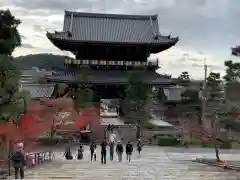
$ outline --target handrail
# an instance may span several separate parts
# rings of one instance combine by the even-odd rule
[[[51,162],[55,157],[53,152],[51,151],[41,151],[43,152],[26,153],[26,168],[29,169],[33,168],[39,165],[43,164],[47,162]],[[13,173],[12,162],[9,157],[9,159],[5,161],[8,162],[9,166],[8,168],[0,170],[0,180],[3,177],[11,176]]]

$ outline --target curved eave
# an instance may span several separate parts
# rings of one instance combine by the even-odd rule
[[[57,36],[56,34],[47,32],[47,37],[55,46],[56,42],[56,41],[61,42],[73,44],[87,44],[85,43],[94,44],[100,44],[111,45],[109,44],[118,45],[148,45],[155,47],[159,47],[166,46],[170,48],[171,47],[175,45],[179,40],[179,38],[178,37],[174,38],[169,38],[169,41],[163,42],[129,42],[116,42],[98,41],[90,41],[76,40],[72,40],[56,37]]]
[[[63,83],[70,84],[75,83],[82,84],[82,83],[84,84],[85,82],[82,82],[78,80],[61,79],[50,78],[46,78],[47,81],[57,83]],[[95,81],[91,81],[88,83],[95,85],[100,85],[104,84],[113,85],[126,85],[129,83],[125,81],[115,81],[107,82]],[[145,82],[149,84],[149,85],[153,85],[161,87],[162,86],[169,86],[174,84],[170,81],[153,81],[151,82]]]

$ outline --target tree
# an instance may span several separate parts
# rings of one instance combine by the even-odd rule
[[[208,77],[207,79],[206,90],[206,94],[207,98],[206,103],[206,109],[204,113],[204,118],[205,116],[206,120],[211,122],[211,126],[209,127],[207,131],[211,134],[212,137],[214,137],[213,142],[215,143],[215,147],[216,157],[217,161],[220,161],[218,148],[217,147],[217,143],[216,139],[218,139],[218,129],[221,117],[220,116],[222,113],[223,108],[224,110],[224,94],[222,84],[222,82],[220,78],[220,73],[211,72]]]
[[[20,72],[13,63],[11,55],[15,48],[21,45],[21,39],[19,33],[17,29],[19,24],[20,24],[20,20],[16,19],[9,10],[0,10],[0,122],[4,123],[14,119],[14,120],[18,119],[20,114],[22,110],[23,100],[25,103],[25,98],[21,92],[19,92],[19,84]],[[5,152],[8,145],[6,144],[8,140],[6,136],[1,132],[1,138],[0,142],[4,144]]]
[[[142,81],[143,71],[144,70],[138,69],[140,70],[136,70],[129,73],[128,84],[127,88],[126,89],[126,96],[124,101],[125,105],[125,113],[128,117],[128,123],[133,123],[137,124],[138,128],[137,138],[139,138],[141,133],[141,129],[144,122],[148,117],[147,118],[147,113],[145,107],[149,99],[149,89],[148,84]]]
[[[182,139],[182,143],[185,144],[186,139],[190,138],[190,140],[193,136],[192,130],[189,129],[191,129],[201,124],[201,110],[199,94],[200,89],[192,87],[192,82],[188,73],[189,72],[183,72],[179,75],[177,83],[181,86],[183,90],[181,94],[181,100],[177,105],[177,109],[179,113],[181,116],[181,120],[180,125],[183,124],[187,125],[187,129],[189,130],[189,134],[188,133],[186,137],[184,136],[184,132],[182,129],[182,134],[183,138]]]
[[[0,120],[5,122],[11,119],[16,119],[21,112],[19,110],[24,99],[24,94],[19,92],[19,86],[20,72],[13,63],[12,60],[11,55],[15,48],[21,45],[21,39],[19,34],[17,28],[20,23],[20,21],[13,16],[9,10],[0,10],[0,67],[0,94],[1,98],[0,103]]]
[[[186,117],[190,117],[192,119],[196,114],[199,115],[199,108],[200,104],[199,93],[200,90],[199,89],[195,89],[191,87],[191,81],[190,76],[187,71],[183,72],[179,75],[177,83],[178,84],[183,87],[182,88],[183,90],[181,94],[181,101],[178,105],[178,109],[180,113],[181,111],[182,116],[186,118]]]
[[[1,98],[0,103],[0,121],[7,121],[10,119],[16,119],[19,115],[19,103],[23,98],[19,92],[19,84],[20,72],[13,63],[12,60],[11,55],[15,48],[21,45],[21,39],[19,34],[17,28],[20,23],[20,21],[13,16],[9,10],[0,10],[0,67],[0,94]]]
[[[4,54],[11,55],[15,48],[21,45],[21,38],[17,28],[18,28],[18,26],[21,22],[20,20],[15,18],[11,13],[9,10],[0,10],[0,18],[1,16],[0,25],[0,54]]]
[[[235,46],[237,47],[231,48],[231,52],[233,56],[238,56],[236,57],[240,56],[240,46]]]
[[[91,85],[89,83],[88,76],[88,72],[87,70],[83,70],[82,73],[77,76],[77,78],[81,80],[82,84],[79,84],[76,93],[76,107],[77,109],[81,109],[90,108],[94,106],[94,101],[93,103],[94,98],[94,94]]]
[[[239,79],[240,81],[240,63],[229,60],[230,61],[225,61],[224,66],[225,64],[226,69],[226,73],[224,77],[225,83],[225,101],[226,107],[222,117],[221,120],[222,123],[225,124],[226,129],[230,129],[236,131],[240,131],[239,115],[240,111],[240,100],[239,96],[240,84]],[[240,52],[238,47],[234,50],[236,51],[233,55],[238,56],[240,55],[235,53]]]
[[[19,79],[20,73],[18,69],[13,65],[11,60],[9,56],[5,55],[1,55],[0,58],[0,73],[1,71],[0,78],[0,86],[1,84],[0,90],[0,94],[1,98],[0,103],[0,121],[4,122],[18,118],[20,113],[23,113],[23,102],[24,102],[27,95],[27,93],[23,91],[19,91]]]
[[[188,88],[190,81],[190,76],[188,72],[186,71],[185,71],[181,73],[178,78],[178,84],[185,87],[187,86]]]
[[[234,62],[230,60],[231,61],[225,61],[226,73],[224,77],[225,82],[225,86],[226,96],[227,101],[235,102],[239,102],[240,100],[239,96],[240,84],[239,82],[240,78],[240,63],[234,63]]]
[[[27,113],[22,117],[21,121],[21,125],[20,127],[22,128],[23,132],[26,136],[33,136],[38,135],[41,133],[49,132],[48,133],[50,140],[53,140],[57,130],[58,129],[67,122],[71,121],[75,118],[76,112],[74,108],[74,102],[71,98],[63,97],[58,97],[60,98],[52,99],[43,99],[39,101],[37,101],[31,104],[27,109]]]

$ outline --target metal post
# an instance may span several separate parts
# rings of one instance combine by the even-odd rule
[[[201,115],[201,120],[204,126],[205,122],[205,114],[204,116],[206,105],[206,100],[207,96],[206,91],[206,87],[207,73],[207,66],[208,65],[204,64],[204,78],[202,90],[202,106],[201,110],[202,108]]]
[[[9,143],[9,147],[8,160],[8,173],[10,177],[11,175],[11,160],[10,160],[12,149],[12,144],[11,146],[12,143],[10,139]]]

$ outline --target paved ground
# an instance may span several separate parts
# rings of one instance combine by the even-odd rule
[[[240,179],[240,173],[233,171],[225,171],[221,169],[212,167],[206,165],[190,162],[197,157],[214,157],[213,152],[196,153],[195,150],[188,150],[173,148],[165,148],[155,147],[144,147],[143,154],[139,157],[134,151],[132,163],[127,162],[124,155],[124,160],[121,164],[115,160],[112,162],[108,161],[106,165],[102,165],[98,159],[96,162],[89,162],[89,154],[88,147],[85,147],[84,160],[80,161],[74,160],[67,161],[62,157],[61,148],[55,154],[55,159],[51,164],[47,164],[41,167],[26,171],[26,179],[67,179],[90,180],[147,180],[172,180],[176,179],[181,180],[227,180],[235,180]],[[240,159],[240,155],[222,154],[222,158],[233,159]],[[98,147],[98,155],[100,151]]]

